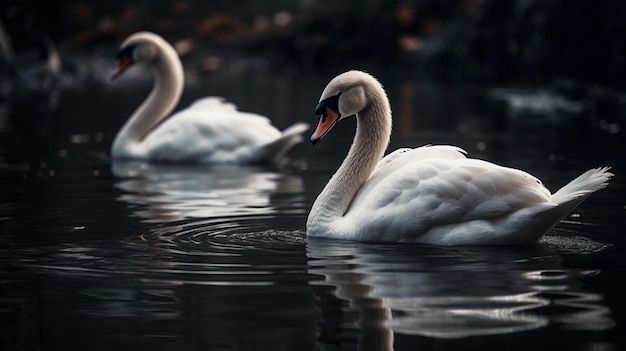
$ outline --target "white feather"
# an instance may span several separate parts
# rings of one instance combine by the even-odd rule
[[[349,71],[331,81],[325,91],[345,91],[356,85],[362,86],[366,92],[375,91],[367,102],[358,102],[361,106],[343,107],[358,110],[357,134],[348,156],[314,203],[307,221],[307,232],[309,236],[383,242],[407,242],[443,245],[490,245],[533,244],[592,193],[606,186],[611,174],[608,167],[589,170],[552,195],[538,179],[525,172],[480,160],[466,158],[463,150],[453,146],[428,146],[412,149],[399,149],[380,159],[380,155],[388,144],[391,115],[386,96],[379,83],[372,77],[362,72]]]
[[[235,105],[218,97],[207,97],[195,101],[189,107],[169,116],[182,94],[183,78],[182,65],[174,49],[164,40],[154,33],[140,32],[131,36],[122,44],[122,48],[140,47],[152,49],[143,52],[153,52],[155,56],[142,62],[155,68],[155,86],[151,94],[130,118],[117,135],[112,146],[112,156],[116,159],[136,159],[161,162],[215,164],[230,163],[240,164],[277,162],[293,145],[301,140],[300,134],[308,129],[308,124],[298,123],[281,132],[273,126],[268,118],[257,114],[238,111]]]

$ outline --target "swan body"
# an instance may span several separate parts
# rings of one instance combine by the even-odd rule
[[[383,157],[391,132],[391,112],[388,99],[380,83],[366,72],[350,71],[335,77],[322,93],[316,112],[320,117],[320,123],[310,139],[315,144],[341,119],[355,114],[357,118],[356,136],[345,160],[314,202],[307,221],[307,236],[378,242],[404,242],[443,245],[529,245],[537,241],[592,193],[607,186],[611,174],[608,167],[589,170],[553,194],[536,178],[525,172],[476,159],[467,158],[464,150],[453,146],[426,146],[413,149],[399,149]]]
[[[301,141],[301,133],[309,129],[306,123],[298,123],[281,132],[275,128],[267,118],[257,114],[238,111],[235,105],[217,97],[208,97],[197,100],[187,108],[170,115],[177,104],[183,91],[183,68],[177,53],[164,39],[153,33],[141,32],[132,35],[123,42],[118,55],[119,64],[112,74],[115,79],[134,63],[142,63],[155,68],[155,81],[153,90],[147,98],[128,120],[116,136],[111,148],[112,157],[116,159],[134,159],[158,162],[215,164],[248,164],[271,163],[279,161],[292,146]]]

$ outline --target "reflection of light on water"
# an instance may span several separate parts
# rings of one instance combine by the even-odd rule
[[[116,187],[127,192],[117,199],[138,206],[134,207],[134,213],[146,222],[161,223],[177,221],[187,218],[217,218],[245,214],[266,214],[275,212],[270,196],[277,192],[284,191],[295,193],[302,193],[302,178],[269,170],[245,167],[224,166],[211,168],[207,167],[157,166],[139,162],[116,162],[113,166],[114,174],[123,179],[116,183]]]
[[[272,286],[281,274],[298,272],[293,266],[293,257],[302,253],[293,249],[304,244],[304,233],[296,231],[277,231],[268,228],[275,218],[268,216],[235,216],[228,218],[232,225],[224,225],[227,219],[192,220],[177,225],[175,231],[168,225],[167,229],[143,235],[142,240],[148,242],[149,246],[167,255],[167,259],[162,259],[143,266],[145,271],[139,279],[143,282],[171,285],[218,286]],[[251,256],[269,257],[254,264],[250,264]],[[280,266],[281,259],[285,259],[286,266]]]
[[[34,269],[72,278],[116,279],[125,281],[131,286],[141,283],[162,287],[179,286],[207,286],[258,287],[275,285],[285,274],[294,275],[294,279],[306,279],[306,262],[302,259],[302,267],[294,266],[294,259],[302,257],[305,234],[301,231],[269,229],[281,226],[277,217],[256,215],[252,216],[233,216],[228,219],[233,225],[224,225],[227,219],[189,220],[175,226],[168,223],[154,231],[142,234],[139,241],[132,237],[124,241],[121,248],[113,250],[103,250],[99,247],[77,246],[69,243],[61,247],[37,248],[35,258],[23,257],[16,260],[22,265]],[[101,239],[98,244],[111,248],[111,244]],[[45,255],[45,262],[39,259],[39,255]]]
[[[554,322],[558,322],[566,328],[570,329],[594,331],[606,330],[614,326],[614,321],[609,317],[611,312],[609,308],[599,304],[604,300],[602,296],[598,294],[575,292],[563,292],[558,294],[551,300],[554,305],[571,308],[574,310],[569,313],[563,313],[554,318]]]
[[[341,319],[331,314],[351,312],[359,314],[353,325],[363,334],[367,333],[369,340],[378,338],[377,345],[388,345],[381,350],[392,350],[394,333],[450,339],[471,336],[505,334],[542,328],[551,325],[572,329],[596,331],[609,329],[614,325],[610,309],[602,304],[602,295],[583,291],[581,279],[601,273],[595,270],[561,268],[561,251],[549,244],[540,245],[536,248],[520,248],[515,250],[499,248],[435,248],[423,246],[384,246],[309,239],[307,245],[310,273],[324,277],[312,284],[334,287],[333,296],[348,302],[349,310],[328,310],[324,304],[320,306],[323,321]],[[584,239],[576,246],[569,237],[564,252],[570,254],[578,245],[583,255],[593,251],[590,239]],[[368,349],[360,340],[358,345],[363,349]],[[597,242],[595,247],[607,247]],[[330,327],[320,326],[321,331]]]
[[[148,275],[140,278],[144,282],[173,285],[227,286],[269,286],[274,284],[276,269],[262,264],[253,266],[236,262],[246,262],[246,255],[251,252],[269,251],[274,254],[279,253],[282,247],[291,252],[294,244],[301,245],[303,236],[292,231],[280,232],[277,220],[278,214],[290,213],[302,215],[306,210],[302,196],[303,186],[301,178],[271,169],[239,166],[223,166],[215,167],[193,166],[154,165],[138,162],[116,162],[113,166],[114,174],[122,179],[114,186],[126,192],[117,199],[128,203],[135,214],[146,222],[160,224],[140,236],[141,242],[130,242],[141,250],[151,248],[167,255],[148,265],[142,265]]]
[[[131,212],[151,225],[140,225],[141,232],[98,237],[95,242],[69,240],[64,244],[37,247],[22,251],[15,261],[28,268],[73,278],[123,279],[131,285],[140,283],[167,287],[183,285],[202,286],[270,286],[282,275],[306,272],[306,261],[302,260],[305,232],[294,230],[304,223],[305,208],[301,178],[273,170],[242,167],[228,167],[212,168],[204,167],[156,166],[143,163],[114,163],[114,172],[120,178],[114,186],[123,192],[116,199],[128,205]],[[80,237],[88,237],[93,226],[74,225],[71,231],[81,231]],[[304,265],[297,270],[292,265],[296,259]]]
[[[414,298],[386,299],[387,304],[394,312],[394,319],[388,324],[394,331],[406,334],[412,334],[443,338],[455,338],[476,335],[489,335],[510,333],[539,328],[548,324],[548,318],[527,313],[533,309],[548,305],[550,301],[538,297],[531,293],[477,297],[457,297],[453,296]]]

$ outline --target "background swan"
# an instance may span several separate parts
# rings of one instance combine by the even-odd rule
[[[442,245],[533,244],[593,192],[604,188],[612,175],[607,167],[589,170],[553,194],[536,178],[522,171],[475,159],[467,159],[463,150],[453,146],[429,146],[412,149],[399,149],[382,158],[389,141],[391,129],[391,112],[388,98],[380,83],[366,72],[349,71],[334,78],[324,90],[315,111],[321,119],[310,140],[315,144],[342,118],[353,115],[357,117],[356,136],[346,158],[313,204],[307,222],[308,236],[368,241],[424,243]]]
[[[138,63],[151,66],[155,72],[154,88],[148,97],[127,121],[115,138],[111,149],[112,157],[116,159],[138,159],[162,162],[199,163],[209,164],[220,163],[267,163],[279,160],[289,148],[301,140],[301,133],[308,129],[308,124],[298,123],[281,132],[271,125],[267,118],[256,114],[238,111],[235,105],[216,97],[208,97],[196,101],[189,107],[174,114],[167,118],[178,102],[183,90],[183,69],[179,58],[173,47],[157,34],[146,32],[139,32],[126,39],[122,44],[118,54],[119,64],[112,74],[112,78],[116,78],[132,65]]]

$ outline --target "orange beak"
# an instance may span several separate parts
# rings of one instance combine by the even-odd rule
[[[314,145],[330,131],[335,124],[339,121],[341,116],[338,110],[338,101],[340,94],[329,98],[322,101],[316,106],[315,113],[320,116],[319,122],[317,127],[310,139],[310,140]]]
[[[313,144],[315,144],[324,136],[325,136],[339,119],[339,115],[326,106],[325,108],[326,110],[324,114],[320,116],[320,119],[317,127],[310,139]]]

